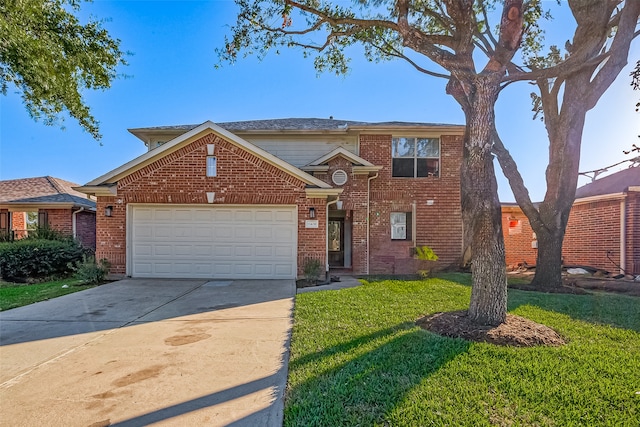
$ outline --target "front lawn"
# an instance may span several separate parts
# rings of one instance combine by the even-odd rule
[[[0,282],[0,311],[4,311],[10,309],[53,298],[91,288],[94,285],[81,285],[79,281],[75,279],[66,279],[61,280],[32,284],[19,284],[7,282]]]
[[[468,276],[456,275],[424,281],[381,281],[346,290],[297,294],[286,397],[285,422],[286,426],[475,426],[479,425],[518,426],[640,426],[640,299],[615,294],[574,295],[541,293],[509,290],[509,312],[552,327],[568,341],[566,346],[525,348],[503,347],[437,336],[415,326],[415,320],[430,313],[465,309],[469,305],[470,291]]]

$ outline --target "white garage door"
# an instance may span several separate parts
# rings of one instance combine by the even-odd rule
[[[295,206],[276,207],[272,206],[237,206],[183,207],[174,205],[156,206],[133,205],[130,218],[131,246],[129,275],[135,277],[182,278],[251,278],[276,279],[296,277],[297,230],[297,215]]]

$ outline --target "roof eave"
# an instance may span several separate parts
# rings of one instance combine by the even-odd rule
[[[333,196],[339,196],[344,190],[341,188],[329,188],[305,188],[306,198],[325,198]]]
[[[464,135],[465,130],[465,126],[461,125],[427,126],[429,125],[403,126],[397,126],[381,125],[379,126],[372,125],[368,126],[353,126],[349,128],[364,134],[386,132],[386,133],[397,134],[424,133],[428,133],[444,135]]]
[[[83,208],[95,211],[96,208],[91,206],[68,202],[62,202],[58,203],[50,202],[45,203],[39,202],[27,203],[22,202],[18,203],[0,203],[0,209],[6,209],[11,212],[27,212],[31,211],[35,209],[64,209]]]
[[[584,197],[580,198],[576,198],[573,205],[576,205],[601,201],[610,200],[618,200],[626,198],[626,193],[622,192],[620,193],[614,193],[599,195]]]
[[[248,151],[274,166],[286,172],[307,184],[323,188],[330,188],[329,185],[296,167],[280,159],[210,121],[208,121],[180,135],[158,148],[151,150],[115,169],[87,183],[84,187],[96,187],[109,183],[114,184],[120,179],[134,172],[179,149],[184,145],[196,140],[211,132]]]
[[[80,192],[88,195],[99,196],[117,196],[117,185],[84,185],[86,186],[73,187],[73,189]]]

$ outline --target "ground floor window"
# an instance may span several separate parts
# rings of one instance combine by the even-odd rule
[[[391,229],[391,240],[411,240],[411,212],[392,212],[390,217]]]

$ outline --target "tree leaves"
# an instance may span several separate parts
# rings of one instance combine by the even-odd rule
[[[3,0],[0,4],[0,90],[4,96],[11,86],[19,92],[29,113],[35,120],[41,120],[48,125],[61,125],[64,120],[60,114],[65,111],[96,139],[100,139],[99,125],[82,96],[83,90],[108,89],[117,76],[117,66],[126,65],[125,53],[120,50],[120,40],[111,38],[100,21],[91,20],[84,24],[79,21],[80,0]]]

